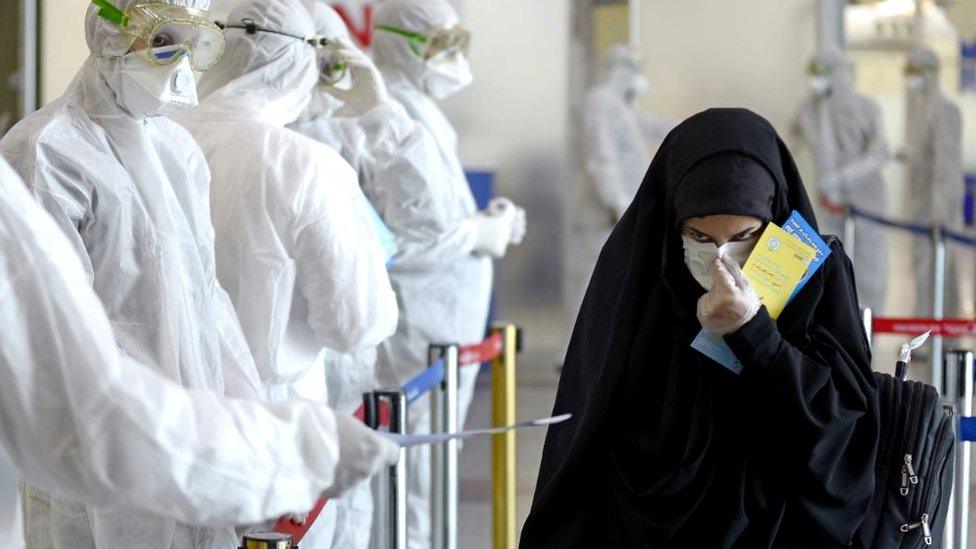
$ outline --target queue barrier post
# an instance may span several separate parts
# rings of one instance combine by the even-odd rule
[[[452,440],[431,448],[431,521],[431,542],[433,549],[458,549],[459,499],[459,441]],[[459,349],[457,345],[431,345],[428,352],[429,363],[434,364],[442,360],[444,367],[444,378],[432,392],[431,412],[431,433],[455,433],[460,431],[458,412],[458,389]]]
[[[387,474],[379,476],[379,500],[376,506],[377,533],[379,539],[375,540],[375,546],[386,549],[407,549],[407,526],[406,487],[407,455],[406,450],[401,447],[399,459],[396,464],[388,468]],[[387,400],[389,407],[389,432],[400,434],[406,433],[407,417],[407,406],[406,395],[400,391],[378,391],[364,395],[364,423],[375,430],[381,426],[381,403]]]
[[[872,308],[862,309],[862,322],[870,349],[873,349],[874,316]]]
[[[961,439],[955,447],[955,471],[953,487],[946,526],[945,545],[957,549],[969,549],[969,536],[971,464],[972,443]],[[974,352],[966,350],[954,350],[946,353],[944,382],[945,392],[943,396],[944,401],[955,409],[957,421],[962,417],[971,417],[973,413],[974,387]],[[957,433],[961,431],[957,424]]]
[[[937,320],[943,320],[944,316],[946,244],[941,227],[934,226],[931,233],[932,247],[934,256],[933,267],[933,318]],[[932,339],[932,361],[931,384],[943,395],[944,362],[943,343],[942,334],[937,334]]]
[[[492,435],[492,495],[493,549],[515,549],[517,542],[517,487],[516,432]],[[517,357],[521,349],[521,332],[514,324],[500,324],[492,327],[491,334],[501,334],[503,343],[502,354],[492,361],[492,426],[511,425],[517,421],[516,406],[516,387]]]

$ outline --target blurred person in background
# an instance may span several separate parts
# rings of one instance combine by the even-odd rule
[[[479,212],[459,158],[457,133],[436,102],[462,90],[474,80],[466,55],[471,35],[460,25],[457,12],[444,0],[386,0],[378,6],[373,47],[374,58],[387,84],[389,93],[433,139],[437,154],[410,156],[408,176],[389,181],[380,181],[367,192],[383,219],[397,237],[398,254],[390,271],[401,313],[396,335],[379,348],[377,379],[380,386],[398,388],[428,367],[428,345],[451,343],[466,345],[480,342],[485,335],[492,288],[493,260],[505,256],[509,245],[520,243],[526,231],[525,212],[506,198],[495,198],[486,210]],[[408,543],[412,549],[430,545],[430,450],[426,447],[411,450],[409,458],[408,511]],[[459,422],[463,425],[473,394],[478,368],[462,368],[459,377]],[[430,426],[429,396],[411,404],[408,429],[412,433],[426,433]]]
[[[845,209],[853,207],[868,213],[883,216],[887,213],[887,191],[882,171],[890,157],[884,134],[883,119],[879,106],[871,99],[855,91],[851,63],[840,49],[828,48],[816,53],[808,64],[807,75],[811,94],[801,106],[793,127],[794,134],[810,148],[815,164],[817,187],[822,208],[818,217],[824,234],[844,237]],[[854,242],[847,243],[855,265],[858,296],[861,306],[884,312],[887,292],[888,253],[884,228],[871,221],[856,218]]]
[[[905,69],[907,105],[906,149],[902,155],[906,164],[909,213],[912,221],[920,224],[941,226],[959,232],[963,227],[964,176],[962,156],[962,118],[960,108],[951,101],[941,89],[939,83],[940,61],[932,50],[920,46],[908,54]],[[915,315],[921,317],[930,317],[935,313],[934,304],[933,270],[935,258],[930,237],[916,236],[912,248],[912,256],[915,273]],[[955,317],[961,313],[961,300],[955,255],[947,252],[946,257],[944,305],[946,317]]]
[[[649,83],[640,66],[640,57],[626,45],[614,45],[603,55],[600,78],[587,94],[582,111],[583,122],[580,142],[583,171],[580,184],[572,191],[565,225],[569,231],[564,239],[563,270],[563,306],[569,324],[566,334],[567,344],[592,272],[601,250],[611,231],[631,203],[657,143],[665,138],[673,124],[637,109],[636,99],[648,91]],[[564,345],[556,359],[560,365],[566,350]]]

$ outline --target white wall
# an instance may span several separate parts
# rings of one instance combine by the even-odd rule
[[[642,15],[642,35],[641,48],[652,84],[652,91],[642,102],[643,106],[659,114],[680,119],[709,107],[726,106],[748,107],[765,116],[784,134],[806,91],[804,73],[806,63],[816,47],[818,0],[645,0]]]
[[[85,14],[89,3],[84,0],[42,0],[40,4],[41,14],[41,45],[39,52],[41,63],[40,77],[41,81],[41,105],[45,104],[60,96],[88,56],[88,50],[84,36],[84,24]]]
[[[526,303],[552,302],[558,299],[560,193],[567,175],[569,13],[571,3],[566,0],[465,0],[463,7],[464,24],[474,33],[470,57],[475,75],[475,84],[444,104],[461,137],[461,156],[466,166],[495,169],[498,193],[509,196],[527,207],[530,232],[524,245],[514,249],[499,266],[508,299]]]

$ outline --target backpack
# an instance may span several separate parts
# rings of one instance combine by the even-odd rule
[[[875,471],[876,484],[874,497],[866,517],[855,537],[854,546],[868,548],[912,548],[941,547],[953,483],[954,471],[955,420],[953,408],[942,405],[938,394],[934,387],[915,381],[906,381],[903,374],[905,369],[899,363],[899,377],[875,372],[880,408],[880,438]]]

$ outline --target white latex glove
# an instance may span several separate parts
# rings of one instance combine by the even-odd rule
[[[498,197],[490,200],[487,211],[492,215],[504,215],[511,210],[515,213],[512,226],[512,232],[509,244],[518,245],[522,243],[527,230],[527,223],[525,210],[519,207],[511,200],[506,197]]]
[[[304,525],[308,518],[309,513],[294,513],[286,516],[287,519],[296,524],[300,525]]]
[[[748,322],[757,314],[761,307],[759,298],[737,263],[725,256],[715,259],[712,273],[714,284],[711,290],[698,300],[697,315],[703,329],[711,334],[723,336],[736,331]]]
[[[505,256],[508,246],[512,239],[513,226],[516,214],[513,209],[501,214],[493,215],[482,212],[477,213],[472,219],[474,226],[475,234],[474,253],[478,255],[486,255],[498,259]]]
[[[375,432],[353,417],[335,415],[339,444],[339,461],[336,467],[334,484],[322,494],[328,498],[339,497],[348,490],[379,472],[383,468],[396,464],[400,455],[399,446],[387,438]]]
[[[383,77],[371,59],[361,51],[347,42],[339,40],[339,53],[345,58],[349,65],[349,77],[351,81],[351,88],[347,90],[342,89],[336,86],[327,86],[323,88],[325,92],[342,101],[360,115],[364,114],[373,108],[381,104],[391,102]]]

